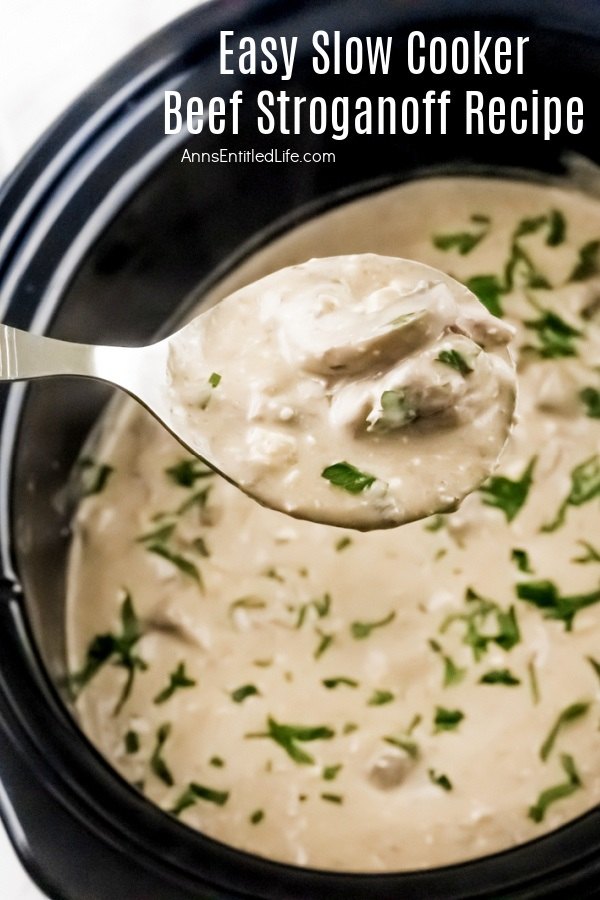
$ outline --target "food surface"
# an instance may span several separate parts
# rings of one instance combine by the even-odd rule
[[[180,330],[169,341],[169,374],[172,420],[187,444],[265,505],[314,521],[366,530],[401,524],[452,509],[491,474],[507,438],[514,411],[515,375],[506,347],[514,331],[494,316],[461,284],[422,264],[372,253],[316,259],[279,270],[240,289]]]
[[[295,229],[248,260],[209,299],[223,297],[264,274],[315,256],[370,252],[412,258],[446,271],[476,292],[491,312],[516,328],[519,386],[516,423],[496,473],[455,512],[394,529],[364,533],[297,520],[259,505],[186,454],[148,415],[127,400],[107,423],[104,438],[80,467],[86,495],[77,514],[69,573],[68,639],[72,684],[82,728],[123,778],[180,821],[228,844],[277,860],[327,869],[389,871],[435,866],[495,852],[554,829],[600,802],[600,257],[600,205],[594,200],[557,187],[497,179],[449,178],[417,181],[356,200]]]

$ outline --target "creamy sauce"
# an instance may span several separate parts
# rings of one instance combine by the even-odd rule
[[[219,468],[247,492],[269,506],[312,521],[362,529],[393,526],[452,509],[490,474],[508,435],[514,409],[515,375],[504,346],[514,334],[510,327],[491,315],[464,286],[432,269],[410,261],[368,254],[317,259],[280,270],[241,288],[170,338],[169,366],[172,419],[187,445],[219,464]]]
[[[598,274],[599,204],[576,193],[544,186],[490,179],[456,178],[418,181],[349,203],[289,233],[247,261],[213,295],[223,297],[266,273],[316,255],[373,252],[422,260],[472,285],[517,331],[519,388],[517,419],[498,471],[482,490],[467,496],[458,512],[390,530],[364,534],[298,520],[264,508],[183,454],[180,447],[144,412],[125,402],[85,470],[90,495],[78,509],[69,574],[68,645],[80,721],[88,736],[123,777],[183,822],[227,843],[277,860],[329,869],[380,871],[429,867],[491,853],[550,831],[600,802],[600,541],[597,537],[600,493],[600,278]]]

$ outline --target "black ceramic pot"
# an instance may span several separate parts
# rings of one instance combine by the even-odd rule
[[[40,141],[2,190],[0,201],[0,302],[3,321],[63,338],[94,342],[143,343],[157,333],[199,284],[213,282],[252,247],[319,208],[363,189],[365,182],[393,183],[424,167],[515,166],[558,175],[566,149],[599,161],[600,149],[595,121],[600,79],[600,4],[595,0],[436,0],[312,0],[222,0],[189,13],[138,49],[83,96]],[[79,731],[59,686],[64,680],[64,566],[68,540],[67,522],[55,500],[86,434],[110,393],[92,383],[62,380],[2,390],[0,476],[0,811],[24,864],[49,896],[69,900],[258,900],[395,900],[433,898],[596,896],[600,882],[600,810],[592,811],[559,831],[513,850],[464,864],[424,872],[383,875],[348,875],[302,870],[246,855],[195,833],[146,802],[110,769]],[[482,88],[465,76],[408,78],[402,60],[407,31],[419,27],[428,35],[468,34],[478,28],[495,35],[531,34],[525,76],[486,76],[487,94],[527,94],[533,88],[564,98],[574,93],[584,97],[587,125],[582,135],[552,139],[505,136],[465,138],[462,118],[452,117],[448,137],[349,137],[344,143],[306,134],[287,138],[259,137],[243,112],[238,139],[202,135],[184,141],[189,150],[272,148],[337,152],[332,165],[182,165],[180,139],[164,140],[162,90],[174,88],[207,97],[242,87],[250,94],[274,85],[264,77],[218,79],[218,31],[225,28],[247,35],[301,35],[292,91],[307,95],[423,94],[428,88]],[[309,65],[308,37],[319,28],[348,35],[393,34],[397,50],[392,80],[358,77],[316,78]]]

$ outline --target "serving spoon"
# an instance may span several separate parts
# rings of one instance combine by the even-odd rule
[[[100,380],[122,389],[148,409],[188,451],[262,504],[300,518],[365,530],[396,525],[454,508],[489,475],[506,440],[514,411],[514,375],[505,346],[507,326],[492,317],[466,288],[443,273],[413,261],[367,254],[316,260],[276,272],[236,292],[161,341],[144,347],[101,346],[67,342],[0,325],[0,381],[27,380],[57,376],[76,376]],[[430,409],[407,410],[397,378],[421,378],[423,360],[434,398]],[[465,391],[481,406],[481,422],[474,431],[468,422],[453,442],[452,415],[434,419],[432,413],[454,413]],[[482,397],[477,386],[486,363],[497,382],[498,394]],[[462,358],[456,347],[473,353],[472,364],[460,374],[438,361],[453,363]],[[465,465],[464,442],[476,444],[472,464]],[[447,410],[439,400],[440,388],[448,393]],[[494,396],[500,397],[497,415],[490,409]],[[491,333],[492,349],[491,353],[481,352]]]

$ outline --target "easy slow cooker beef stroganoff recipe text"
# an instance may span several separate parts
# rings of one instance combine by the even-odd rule
[[[497,471],[454,512],[385,531],[363,533],[294,519],[261,507],[186,453],[148,414],[126,400],[111,414],[97,448],[80,464],[85,493],[76,518],[69,571],[68,639],[73,688],[83,729],[122,776],[165,810],[219,840],[272,859],[336,870],[389,871],[434,866],[498,851],[555,828],[600,802],[598,707],[600,688],[600,542],[594,542],[600,493],[600,264],[600,208],[595,200],[555,187],[475,177],[424,179],[362,198],[308,222],[255,254],[218,288],[213,301],[275,270],[313,257],[371,252],[421,261],[449,273],[477,294],[489,311],[516,329],[511,348],[518,358],[517,420]],[[207,390],[211,405],[226,379],[215,364]],[[415,408],[401,395],[388,414]]]

